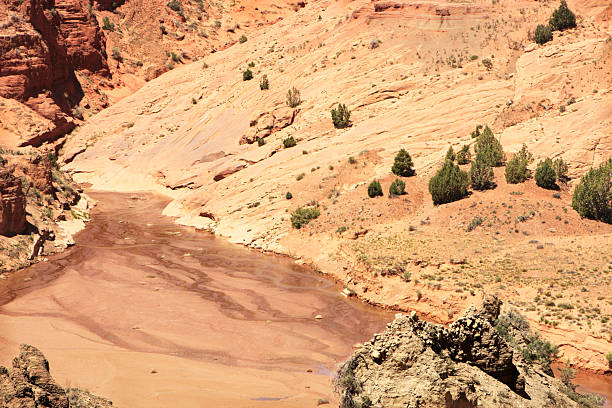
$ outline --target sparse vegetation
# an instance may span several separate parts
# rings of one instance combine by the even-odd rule
[[[401,195],[405,194],[405,183],[403,180],[399,179],[395,179],[391,184],[389,190],[389,195],[392,196]]]
[[[262,77],[262,78],[260,81],[260,89],[263,90],[268,90],[269,88],[269,82],[268,78],[266,74],[265,73]]]
[[[402,148],[395,157],[394,162],[391,169],[393,174],[400,176],[407,177],[415,175],[415,170],[413,168],[413,163],[412,159],[410,155],[406,150]]]
[[[319,217],[320,211],[316,202],[312,206],[304,207],[298,207],[291,215],[291,223],[293,228],[297,229],[301,229],[305,225],[307,225],[310,221]]]
[[[253,78],[253,74],[251,70],[248,68],[244,71],[243,72],[243,81],[247,81],[252,79]]]
[[[477,159],[480,154],[480,159],[489,166],[494,167],[498,167],[503,165],[505,161],[505,155],[501,143],[494,135],[488,126],[485,126],[482,132],[477,137],[475,148]]]
[[[346,128],[350,123],[350,117],[351,111],[343,103],[339,103],[336,108],[332,108],[331,113],[332,120],[335,128]]]
[[[550,158],[546,158],[544,161],[539,163],[535,173],[535,180],[537,185],[543,188],[548,189],[556,189],[557,187],[556,183],[557,177],[554,169],[552,160]]]
[[[534,40],[536,43],[541,45],[546,43],[552,40],[553,39],[552,30],[550,25],[543,25],[541,24],[536,27],[534,34]]]
[[[461,199],[467,195],[467,189],[469,182],[467,173],[459,168],[450,157],[455,156],[450,147],[448,152],[444,164],[429,181],[429,191],[432,197],[433,203],[436,205],[447,203]]]
[[[368,189],[368,195],[371,199],[372,198],[379,196],[383,196],[383,193],[381,184],[376,180],[374,180],[369,184]]]
[[[473,230],[482,224],[484,220],[482,217],[478,216],[477,216],[472,219],[472,220],[468,225],[466,229],[469,232]]]
[[[556,31],[562,31],[567,29],[576,27],[576,17],[574,13],[569,9],[565,0],[562,0],[560,5],[553,13],[549,21],[550,28]]]
[[[284,148],[288,148],[296,146],[297,143],[293,136],[289,136],[288,138],[283,139],[283,144]]]
[[[494,187],[494,181],[493,183],[494,176],[492,168],[487,162],[486,158],[484,154],[477,154],[475,161],[472,164],[469,173],[470,183],[472,188],[476,190],[483,190],[490,189]]]
[[[568,166],[566,162],[564,162],[562,158],[559,158],[554,161],[553,162],[553,168],[555,172],[556,176],[558,182],[562,182],[564,183],[568,181],[569,181],[569,179],[567,175],[568,170]]]
[[[285,196],[286,199],[289,200],[293,198],[293,196],[291,192],[287,192]]]
[[[286,103],[289,107],[294,108],[298,106],[301,102],[300,91],[295,87],[293,87],[288,90],[286,97]]]
[[[103,22],[102,28],[105,30],[113,32],[115,31],[115,24],[110,21],[109,17],[104,17]]]
[[[589,170],[582,178],[574,191],[572,201],[572,207],[583,217],[608,223],[612,223],[612,159],[609,159],[597,168]]]
[[[471,159],[471,154],[469,149],[469,145],[464,145],[461,150],[457,153],[456,157],[458,165],[464,165],[470,163]]]
[[[246,35],[242,35],[239,39],[240,44],[241,43],[243,43],[247,42],[247,38]]]
[[[527,149],[526,145],[524,143],[521,150],[515,154],[513,158],[507,163],[505,171],[505,176],[507,183],[514,184],[522,183],[529,179],[532,175],[530,169],[529,171],[528,166],[533,160],[533,156]]]

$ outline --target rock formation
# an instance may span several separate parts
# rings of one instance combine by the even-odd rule
[[[0,366],[0,402],[4,408],[27,408],[32,407],[65,408],[75,407],[88,408],[106,408],[112,406],[112,402],[90,394],[84,391],[72,388],[66,391],[51,377],[49,370],[49,363],[41,352],[36,348],[26,344],[21,344],[19,356],[14,358],[11,370]]]
[[[75,69],[85,70],[103,75],[109,75],[106,59],[104,36],[95,18],[81,0],[63,0],[51,1],[33,0],[23,1],[1,0],[0,15],[0,97],[17,100],[25,105],[24,114],[30,112],[26,107],[30,108],[34,114],[41,116],[27,122],[32,124],[15,144],[22,145],[37,145],[61,136],[76,127],[74,108],[83,97],[83,92],[75,74]]]
[[[14,235],[23,231],[26,221],[26,199],[22,189],[21,180],[16,177],[8,170],[2,169],[0,172],[0,235]]]
[[[414,312],[409,316],[403,316],[390,323],[386,332],[375,336],[351,357],[340,369],[337,386],[342,398],[341,407],[375,406],[380,407],[542,407],[574,407],[578,405],[563,393],[568,388],[558,380],[544,373],[540,367],[527,363],[519,352],[502,338],[494,326],[499,315],[501,302],[495,297],[486,298],[481,310],[471,309],[448,328],[419,320]]]

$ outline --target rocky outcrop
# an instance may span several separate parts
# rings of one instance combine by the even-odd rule
[[[95,18],[81,0],[32,0],[24,1],[0,0],[0,97],[17,100],[35,112],[47,121],[43,126],[39,124],[14,144],[19,145],[37,145],[61,136],[76,126],[73,109],[83,97],[83,92],[75,74],[75,69],[86,70],[104,75],[109,75],[105,51],[105,40]]]
[[[0,402],[4,408],[27,408],[32,407],[65,408],[75,407],[88,408],[106,408],[112,406],[112,402],[92,395],[81,390],[69,389],[68,393],[50,376],[49,363],[41,352],[36,348],[26,344],[21,344],[19,356],[14,358],[11,369],[0,366]]]
[[[250,127],[244,134],[240,140],[240,144],[251,144],[272,134],[288,126],[292,125],[300,109],[294,109],[284,106],[278,106],[270,112],[260,112],[256,113],[250,123]]]
[[[10,171],[4,169],[0,171],[0,235],[10,236],[23,232],[26,221],[26,199],[22,189],[21,180],[14,176]]]
[[[337,382],[337,389],[341,395],[343,407],[373,406],[378,407],[541,407],[545,406],[564,407],[574,407],[579,406],[564,394],[565,386],[558,380],[545,374],[539,367],[526,363],[518,352],[499,335],[493,325],[499,314],[501,302],[496,298],[487,298],[481,310],[472,309],[448,327],[429,323],[419,320],[414,313],[409,316],[401,316],[389,324],[386,332],[377,335],[354,354],[350,360],[341,367]]]

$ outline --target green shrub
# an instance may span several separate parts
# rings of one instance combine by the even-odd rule
[[[114,59],[120,62],[123,61],[123,58],[121,54],[119,49],[117,47],[113,47],[111,55]]]
[[[182,57],[181,55],[174,52],[172,52],[171,55],[172,61],[178,63],[182,61]]]
[[[351,113],[346,106],[346,105],[339,103],[336,108],[332,108],[331,113],[332,120],[335,128],[346,128],[350,123],[350,115]]]
[[[546,340],[542,339],[538,334],[529,336],[525,339],[527,344],[521,351],[524,359],[529,363],[537,362],[546,367],[550,366],[551,362],[556,358],[558,351],[558,347]]]
[[[552,30],[550,25],[543,25],[541,24],[536,27],[536,29],[534,33],[534,41],[539,44],[544,44],[552,40],[553,39]]]
[[[291,192],[287,192],[285,197],[286,197],[287,200],[289,200],[293,198],[292,194]]]
[[[299,229],[303,226],[307,224],[312,220],[318,218],[320,214],[320,210],[318,208],[318,203],[313,206],[309,207],[298,207],[291,215],[291,223],[293,228]]]
[[[239,38],[239,42],[242,43],[248,42],[247,41],[247,37],[244,35],[243,35]]]
[[[436,205],[447,203],[458,200],[467,195],[467,189],[469,182],[467,173],[459,168],[453,161],[447,158],[443,165],[429,181],[429,191],[432,197],[433,203]],[[448,150],[452,153],[452,148]]]
[[[257,139],[258,145],[259,147],[260,145],[260,147],[265,145],[266,143],[265,139],[262,137],[261,137]]]
[[[183,7],[180,1],[176,0],[172,0],[168,2],[167,5],[170,9],[174,11],[182,17],[184,17],[184,12]]]
[[[448,161],[454,162],[456,158],[456,156],[452,147],[451,145],[446,153],[445,160],[450,160]]]
[[[549,21],[549,24],[552,29],[558,31],[563,31],[563,30],[576,27],[576,18],[574,13],[568,8],[565,0],[562,0],[560,5],[553,13]]]
[[[291,136],[283,140],[283,146],[286,148],[288,148],[296,146],[297,143],[293,137],[294,136]]]
[[[110,21],[109,17],[104,17],[103,22],[103,26],[101,27],[105,30],[109,31],[114,32],[115,28],[115,24]]]
[[[255,67],[255,63],[256,62],[252,61],[248,63],[248,67]]]
[[[353,165],[357,163],[357,160],[352,156],[351,155],[348,159],[349,164],[353,164]]]
[[[480,134],[480,129],[482,129],[482,125],[477,125],[474,131],[471,132],[471,137],[473,138],[477,138],[479,137],[481,133]]]
[[[457,153],[456,158],[459,165],[463,165],[468,164],[471,160],[471,154],[469,149],[469,145],[464,145],[461,150]]]
[[[482,224],[484,220],[482,217],[478,216],[474,217],[467,227],[466,230],[469,232],[473,230]]]
[[[243,72],[243,81],[251,80],[253,78],[253,74],[251,70],[248,68],[244,71]]]
[[[269,82],[268,78],[266,74],[264,74],[260,82],[260,89],[263,90],[268,90],[269,88]]]
[[[582,178],[574,191],[572,201],[572,207],[583,217],[612,224],[612,158],[603,163],[597,168],[589,170]]]
[[[415,173],[411,156],[406,150],[402,148],[395,157],[394,162],[391,169],[393,174],[406,177],[413,176]]]
[[[372,198],[379,196],[383,196],[383,193],[381,184],[376,180],[374,180],[369,184],[368,189],[368,195],[371,199]]]
[[[484,154],[480,153],[476,155],[476,160],[472,164],[469,173],[470,183],[472,188],[476,190],[484,190],[493,188],[494,186],[493,180],[494,178],[492,167],[488,164]]]
[[[526,145],[524,143],[521,149],[507,164],[505,171],[505,176],[507,183],[513,184],[522,183],[531,178],[531,172],[527,167],[533,160],[533,156],[527,149]]]
[[[566,183],[565,182],[569,181],[569,179],[567,175],[568,170],[568,166],[566,162],[564,162],[562,158],[557,158],[553,163],[553,168],[555,172],[557,180],[557,181]]]
[[[286,103],[289,107],[294,108],[298,106],[301,103],[300,92],[297,88],[293,87],[288,90],[286,97]]]
[[[501,143],[494,135],[488,126],[485,126],[482,133],[477,138],[475,148],[476,155],[482,155],[481,159],[487,164],[492,167],[502,166],[505,161],[505,155]]]
[[[395,179],[391,184],[389,190],[389,194],[390,196],[401,195],[405,194],[405,183],[403,180],[399,179]]]
[[[548,189],[557,189],[556,180],[556,174],[554,169],[552,160],[550,158],[546,158],[544,161],[539,163],[535,173],[535,180],[537,185],[543,188]]]

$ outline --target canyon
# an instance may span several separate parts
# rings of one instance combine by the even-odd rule
[[[535,26],[546,23],[559,3],[522,0],[448,2],[354,0],[297,2],[120,1],[50,0],[0,1],[0,143],[8,160],[1,174],[3,266],[0,288],[5,303],[0,310],[11,337],[0,345],[3,355],[16,355],[22,341],[40,348],[59,370],[60,381],[87,377],[86,366],[99,369],[106,382],[86,384],[95,394],[110,398],[120,406],[137,406],[139,400],[171,402],[181,390],[127,397],[122,379],[134,377],[133,385],[176,383],[175,357],[192,373],[237,368],[252,387],[260,378],[265,394],[247,396],[233,384],[208,374],[210,401],[248,406],[274,400],[279,406],[305,406],[320,398],[339,403],[330,390],[329,373],[361,343],[392,319],[391,310],[449,327],[493,293],[525,318],[532,329],[560,348],[557,359],[602,381],[595,391],[605,395],[612,369],[606,355],[612,352],[612,224],[581,217],[572,202],[574,191],[586,173],[612,158],[612,7],[603,0],[570,0],[567,4],[576,14],[577,27],[554,32],[550,42],[534,43]],[[203,327],[185,328],[199,319],[190,308],[204,308],[203,321],[219,322],[211,331],[230,334],[242,329],[256,339],[258,327],[236,321],[241,312],[266,322],[279,313],[269,302],[287,302],[303,313],[307,304],[290,300],[280,287],[260,286],[267,278],[258,273],[280,254],[283,272],[308,286],[324,285],[325,293],[326,311],[298,319],[301,333],[296,339],[293,329],[270,335],[309,357],[307,365],[288,358],[282,371],[266,364],[265,346],[237,357]],[[434,206],[428,186],[449,149],[475,151],[483,125],[488,125],[504,150],[505,163],[492,169],[493,189],[472,189],[460,200]],[[532,154],[531,173],[547,158],[567,163],[567,174],[552,190],[541,187],[533,177],[517,185],[506,180],[507,164],[524,146]],[[230,243],[245,246],[258,261],[248,267],[256,281],[226,271],[227,283],[209,267],[217,253],[231,253]],[[141,288],[136,320],[109,305],[111,293],[91,306],[84,303],[88,293],[104,293],[111,286],[117,299]],[[100,344],[92,348],[57,331],[45,341],[36,309],[57,309],[58,325]],[[416,174],[398,177],[391,169],[399,149],[410,152]],[[248,295],[244,304],[209,291],[217,306],[196,299],[204,281],[224,293]],[[65,364],[75,358],[57,346],[65,340],[79,346],[86,364],[69,372]],[[51,255],[73,245],[72,234],[86,226],[94,201],[88,193],[101,197],[94,224],[78,234],[77,246],[60,255]],[[351,112],[347,127],[335,126],[329,112],[344,103]],[[160,314],[150,312],[161,306],[149,292],[157,280],[171,307]],[[196,381],[185,384],[186,405],[204,402]],[[145,376],[141,353],[152,353],[150,364],[169,369]],[[124,350],[130,350],[124,376],[113,378]],[[130,323],[91,320],[95,314],[124,316]],[[345,323],[354,307],[361,318],[353,333]],[[404,183],[406,195],[386,194],[397,178]],[[324,352],[311,350],[319,335],[330,337]],[[383,196],[368,197],[368,183],[380,182]],[[294,216],[305,209],[316,217],[297,225]],[[213,348],[198,349],[194,337],[208,338]],[[27,252],[37,252],[37,239],[42,241],[42,255],[26,262]],[[31,318],[31,337],[17,327]],[[296,386],[309,377],[316,378],[306,391]],[[91,363],[96,355],[104,355],[105,366]],[[143,333],[158,318],[162,327]],[[321,322],[332,334],[312,329]],[[14,261],[8,251],[19,249],[21,255]],[[210,250],[196,246],[199,241],[213,245]],[[175,227],[159,213],[174,218]],[[470,163],[458,167],[469,172]]]

